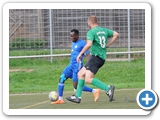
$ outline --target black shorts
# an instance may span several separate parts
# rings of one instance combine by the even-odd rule
[[[92,55],[90,59],[85,66],[86,69],[92,71],[90,72],[94,73],[94,76],[96,74],[100,67],[102,67],[105,62],[106,61],[101,58],[97,56]]]

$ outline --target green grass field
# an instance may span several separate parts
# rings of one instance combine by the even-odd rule
[[[10,69],[9,78],[9,92],[12,93],[16,93],[47,92],[58,89],[57,88],[58,80],[60,75],[61,75],[62,70],[67,66],[69,62],[69,58],[54,58],[52,63],[45,59],[39,59],[10,59],[9,64]],[[143,59],[137,59],[139,60],[134,60],[130,62],[126,61],[106,61],[104,66],[99,70],[95,77],[99,78],[101,81],[107,83],[105,84],[115,85],[117,89],[132,88],[144,88],[145,84],[145,60]],[[73,90],[72,84],[72,80],[68,79],[65,84],[65,90]],[[90,86],[92,85],[87,85]]]

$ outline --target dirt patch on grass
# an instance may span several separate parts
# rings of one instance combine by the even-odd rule
[[[9,69],[9,72],[21,72],[19,71],[27,72],[31,72],[35,69]]]

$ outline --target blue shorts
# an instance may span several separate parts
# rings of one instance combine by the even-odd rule
[[[78,64],[73,64],[75,65],[70,64],[63,70],[62,74],[64,74],[67,78],[71,78],[73,82],[78,82],[78,75],[77,75],[79,70],[83,67],[82,63],[81,66],[78,66]]]

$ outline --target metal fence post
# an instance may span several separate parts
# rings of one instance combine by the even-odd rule
[[[51,13],[51,9],[49,9],[49,13],[50,23],[50,56],[51,54],[52,55],[52,17]],[[52,64],[52,56],[51,57],[50,61],[51,61]]]
[[[130,10],[128,8],[128,53],[129,51],[128,56],[128,61],[130,61]]]

